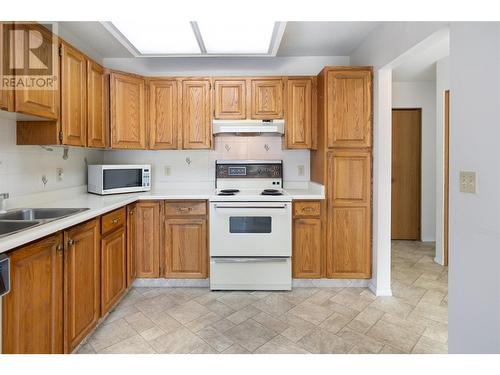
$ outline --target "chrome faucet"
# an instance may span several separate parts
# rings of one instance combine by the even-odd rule
[[[9,193],[0,193],[0,213],[6,213],[6,201],[9,197]]]

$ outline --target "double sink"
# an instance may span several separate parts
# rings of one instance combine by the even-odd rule
[[[88,208],[28,208],[26,209],[21,209],[9,211],[0,215],[0,238],[6,236],[40,225],[59,219],[63,218],[88,210]]]

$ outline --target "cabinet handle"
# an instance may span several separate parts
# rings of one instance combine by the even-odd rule
[[[119,222],[119,218],[116,218],[112,220],[112,224],[115,224]]]
[[[177,209],[181,212],[189,212],[193,209],[190,207],[180,207]]]
[[[65,247],[61,244],[58,244],[56,248],[56,249],[58,252],[62,252],[64,248]]]
[[[134,210],[133,209],[129,211],[130,216],[131,215],[134,215]]]
[[[75,240],[71,239],[68,240],[68,245],[71,246],[73,246],[75,244]]]
[[[302,211],[309,212],[314,210],[314,208],[312,207],[304,207],[303,206]]]

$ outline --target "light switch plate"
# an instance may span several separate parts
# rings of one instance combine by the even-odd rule
[[[171,167],[169,166],[164,166],[164,175],[166,176],[170,176],[171,174]]]
[[[305,170],[304,165],[298,165],[297,170],[298,168],[298,175],[300,176],[304,176]]]
[[[470,171],[460,171],[460,192],[469,193],[475,193],[476,191],[476,172]]]

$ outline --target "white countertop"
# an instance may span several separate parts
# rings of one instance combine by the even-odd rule
[[[154,189],[149,192],[103,196],[89,194],[77,189],[65,192],[61,191],[56,194],[52,193],[50,199],[30,199],[28,204],[21,207],[41,208],[45,207],[70,208],[89,208],[89,210],[64,218],[56,220],[4,237],[0,239],[0,253],[4,252],[83,222],[139,200],[207,200],[214,195],[215,189],[208,189]],[[299,200],[308,199],[313,200],[324,199],[324,190],[322,186],[311,182],[308,188],[296,188],[285,189],[292,198]]]

